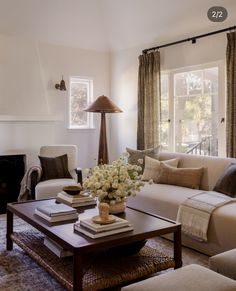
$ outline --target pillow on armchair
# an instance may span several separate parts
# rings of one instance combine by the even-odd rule
[[[67,178],[72,179],[72,177],[68,170],[68,158],[67,154],[65,154],[60,156],[54,157],[45,157],[39,156],[40,161],[42,170],[42,174],[41,181],[43,181],[53,179]]]

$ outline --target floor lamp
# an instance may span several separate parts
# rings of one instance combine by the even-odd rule
[[[123,111],[117,106],[107,97],[103,95],[97,98],[92,104],[87,107],[84,111],[89,112],[94,112],[101,113],[101,117],[100,134],[99,142],[98,161],[98,165],[101,164],[107,164],[109,163],[108,154],[107,142],[106,131],[106,119],[105,114],[108,113],[118,113]]]

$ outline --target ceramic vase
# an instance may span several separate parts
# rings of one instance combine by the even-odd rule
[[[109,212],[110,214],[114,214],[123,213],[125,210],[126,206],[126,202],[120,202],[115,204],[110,205],[112,204],[108,205],[110,206]]]

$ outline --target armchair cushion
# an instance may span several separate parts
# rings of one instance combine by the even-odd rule
[[[76,185],[76,181],[73,179],[69,179],[67,178],[63,179],[59,178],[61,179],[51,179],[46,181],[42,181],[37,184],[35,188],[35,199],[43,199],[52,197],[56,197],[58,193],[62,191],[63,187],[71,185]]]
[[[42,175],[41,180],[43,181],[52,179],[69,178],[71,179],[72,177],[68,170],[68,159],[67,154],[65,154],[60,156],[54,157],[47,157],[39,156],[40,161],[42,169]]]

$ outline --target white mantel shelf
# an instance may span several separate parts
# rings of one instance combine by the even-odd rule
[[[3,121],[12,122],[22,122],[27,121],[32,122],[43,121],[47,122],[48,121],[62,121],[64,120],[63,116],[57,115],[1,115],[0,113],[0,122],[5,122]]]

